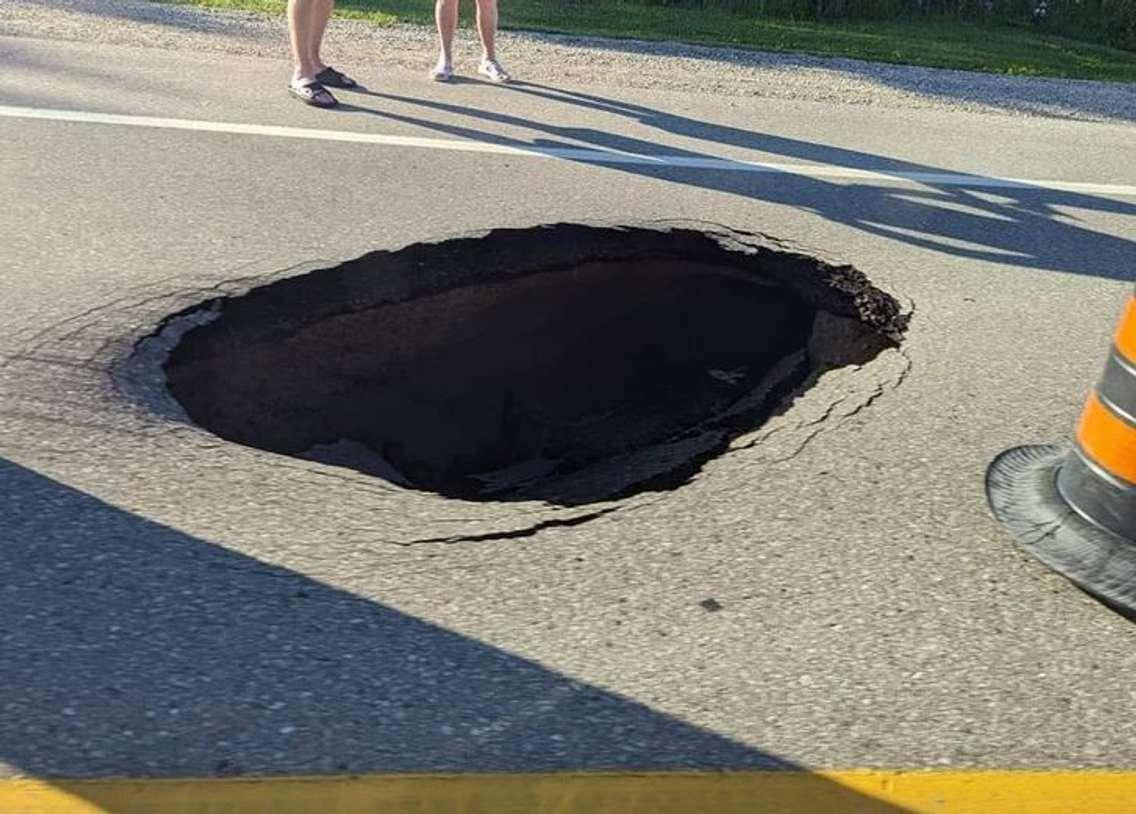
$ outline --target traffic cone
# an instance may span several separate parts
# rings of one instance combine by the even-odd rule
[[[1021,546],[1082,588],[1128,614],[1136,615],[1136,293],[1128,298],[1102,378],[1087,399],[1071,446],[1041,445],[1019,447],[1002,452],[991,464],[985,477],[988,500],[995,516],[1012,532]]]

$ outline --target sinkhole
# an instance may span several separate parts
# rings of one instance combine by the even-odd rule
[[[263,450],[352,469],[411,488],[468,500],[536,500],[575,505],[679,486],[741,433],[752,431],[821,373],[819,359],[840,357],[842,364],[862,364],[901,340],[905,320],[896,301],[852,267],[830,263],[762,235],[712,226],[669,223],[621,226],[564,224],[508,229],[375,253],[199,305],[207,318],[183,335],[164,364],[169,388],[192,421],[224,439]]]

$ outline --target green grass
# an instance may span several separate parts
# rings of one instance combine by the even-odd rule
[[[1136,53],[1001,24],[925,18],[881,21],[846,21],[778,20],[723,10],[650,5],[630,0],[505,0],[501,7],[502,28],[651,40],[669,40],[771,51],[792,52],[1007,74],[1136,82]],[[433,25],[431,0],[337,0],[337,16],[369,20],[379,24],[407,23]],[[172,0],[212,7],[282,13],[286,0]],[[463,18],[467,26],[474,0],[463,0]]]

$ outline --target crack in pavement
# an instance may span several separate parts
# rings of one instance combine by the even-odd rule
[[[395,545],[403,547],[435,543],[448,544],[463,542],[478,542],[524,538],[533,536],[546,529],[560,527],[570,527],[582,524],[619,510],[620,506],[614,506],[570,518],[546,520],[525,528],[502,532],[493,532],[482,534],[420,539],[402,542],[388,541]]]

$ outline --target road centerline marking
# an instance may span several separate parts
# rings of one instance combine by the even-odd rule
[[[1136,790],[1136,773],[1129,771],[1083,770],[972,770],[968,771],[832,770],[800,771],[651,772],[463,774],[433,775],[271,776],[241,778],[193,778],[81,780],[20,778],[0,780],[0,810],[37,814],[209,814],[219,812],[272,812],[276,814],[315,814],[333,810],[341,814],[492,811],[525,812],[557,811],[566,814],[684,814],[698,810],[719,814],[749,814],[758,808],[788,814],[931,814],[966,811],[972,814],[1070,814],[1120,814],[1129,810]]]
[[[103,113],[84,111],[0,105],[0,118],[49,121],[210,133],[310,140],[518,157],[556,159],[603,165],[647,166],[657,169],[690,169],[768,174],[785,174],[814,179],[888,183],[907,183],[980,189],[1033,189],[1136,198],[1136,185],[1013,178],[962,173],[865,169],[817,163],[813,164],[772,162],[664,153],[649,155],[594,148],[519,146],[482,141],[391,135],[366,132]]]

